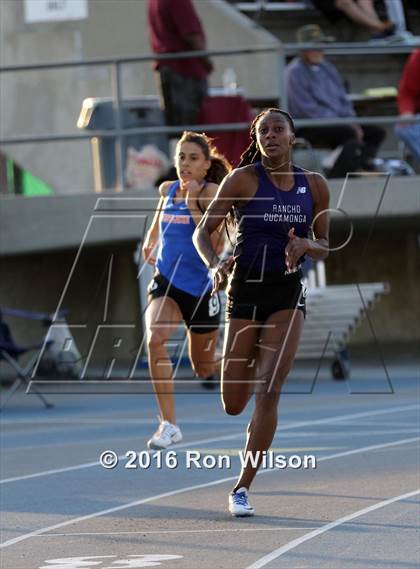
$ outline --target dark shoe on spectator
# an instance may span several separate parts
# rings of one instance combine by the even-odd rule
[[[366,160],[362,165],[362,170],[368,172],[379,172],[383,171],[381,168],[383,161],[382,159],[372,158],[373,159]]]
[[[363,145],[357,141],[351,140],[344,143],[342,150],[331,169],[327,174],[327,178],[343,178],[350,172],[356,172],[361,169],[363,160]]]
[[[371,41],[380,40],[382,40],[387,38],[395,34],[396,28],[395,24],[391,22],[387,22],[386,24],[387,24],[385,28],[382,32],[376,33],[371,36]]]

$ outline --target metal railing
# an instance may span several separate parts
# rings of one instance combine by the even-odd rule
[[[179,52],[174,54],[152,54],[120,57],[88,59],[80,61],[64,61],[47,63],[23,65],[13,65],[0,67],[0,73],[17,73],[29,71],[59,69],[110,65],[112,70],[111,79],[111,89],[114,102],[115,120],[115,130],[91,130],[87,133],[79,133],[48,135],[10,137],[0,138],[0,146],[41,142],[49,142],[81,140],[96,137],[115,137],[117,142],[116,169],[118,173],[119,187],[120,191],[125,189],[123,166],[124,162],[123,149],[123,139],[125,135],[156,133],[178,133],[182,130],[189,130],[204,129],[209,132],[228,130],[244,130],[249,127],[249,123],[239,123],[215,125],[187,125],[156,127],[122,128],[122,114],[121,69],[124,64],[147,62],[157,60],[162,61],[174,59],[184,59],[209,56],[218,57],[229,55],[242,55],[262,53],[277,52],[281,51],[281,44],[249,48]]]
[[[281,11],[291,11],[314,10],[316,9],[305,0],[298,2],[295,0],[292,2],[283,0],[282,2],[278,2],[267,0],[257,0],[255,1],[245,1],[243,2],[239,1],[234,3],[234,6],[239,10],[245,12],[255,12],[264,11],[268,12]]]
[[[112,70],[111,79],[111,88],[114,105],[116,124],[113,130],[91,130],[87,133],[46,134],[34,136],[0,137],[0,146],[49,142],[83,140],[95,137],[111,137],[117,139],[117,168],[120,189],[124,190],[123,153],[123,139],[126,135],[157,133],[176,134],[183,130],[204,130],[208,132],[228,131],[239,131],[249,129],[249,123],[224,123],[213,125],[203,124],[171,126],[159,126],[131,128],[122,128],[122,83],[121,70],[123,65],[159,60],[184,59],[200,57],[218,57],[236,55],[254,55],[264,53],[273,53],[277,55],[278,82],[278,105],[287,110],[287,101],[285,76],[286,58],[297,54],[303,49],[319,49],[328,54],[345,56],[364,55],[375,55],[382,56],[398,54],[407,54],[420,45],[420,38],[416,42],[409,45],[378,45],[367,43],[308,44],[284,44],[280,42],[274,45],[232,49],[192,51],[167,54],[154,54],[99,58],[74,61],[62,61],[47,63],[20,65],[11,65],[0,67],[0,73],[18,73],[30,71],[73,68],[110,65]],[[420,122],[420,116],[408,119],[395,116],[374,116],[370,117],[356,117],[359,124],[394,124],[398,122]],[[322,119],[296,119],[296,126],[322,126],[354,123],[354,117]]]

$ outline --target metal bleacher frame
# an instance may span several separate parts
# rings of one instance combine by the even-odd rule
[[[389,54],[407,54],[420,45],[420,40],[410,45],[375,45],[360,43],[327,45],[323,44],[281,44],[251,48],[188,52],[159,55],[154,54],[107,58],[102,58],[27,65],[13,65],[0,67],[0,73],[20,73],[28,71],[109,65],[112,70],[112,95],[114,100],[116,117],[116,125],[114,130],[93,130],[85,132],[49,135],[3,137],[0,141],[0,146],[58,141],[86,140],[95,137],[115,137],[117,141],[117,154],[119,190],[123,191],[125,187],[123,168],[123,137],[132,134],[161,133],[179,133],[180,129],[212,132],[223,131],[236,131],[248,129],[249,123],[234,123],[215,125],[154,126],[123,129],[122,124],[122,66],[126,64],[156,60],[183,59],[200,56],[220,57],[227,55],[251,55],[259,53],[276,53],[278,58],[278,94],[279,106],[287,109],[286,88],[283,80],[286,64],[286,57],[298,53],[302,48],[321,49],[330,54],[348,56],[359,54],[385,56]],[[317,264],[316,277],[309,278],[308,312],[309,316],[302,344],[298,353],[298,359],[308,359],[314,356],[332,359],[334,377],[338,378],[348,377],[348,366],[343,355],[350,333],[363,314],[373,303],[378,296],[387,291],[387,285],[383,283],[345,285],[330,287],[326,287],[324,266],[322,262]],[[402,119],[396,116],[358,117],[359,124],[393,124],[405,122],[420,122],[420,114],[413,119]],[[296,119],[296,126],[309,126],[333,124],[351,124],[355,120],[351,117],[336,119]],[[321,329],[329,334],[328,345],[319,338]]]
[[[271,0],[257,0],[255,1],[235,2],[234,5],[237,9],[244,12],[273,11],[300,11],[314,8],[308,0],[301,0],[280,2]]]
[[[388,283],[362,283],[342,285],[317,286],[308,288],[306,303],[307,307],[307,317],[296,358],[298,360],[318,360],[318,368],[326,360],[331,362],[331,374],[336,380],[347,379],[350,375],[350,363],[347,348],[348,341],[355,330],[381,295],[389,292]]]
[[[24,144],[63,141],[87,140],[95,137],[116,138],[117,146],[119,191],[126,190],[122,166],[123,138],[128,135],[153,133],[178,134],[180,130],[204,130],[208,132],[245,130],[249,128],[249,122],[241,122],[206,125],[154,126],[131,128],[122,128],[123,101],[122,96],[122,67],[126,64],[130,64],[157,60],[186,59],[193,57],[220,57],[232,55],[240,55],[247,56],[264,53],[273,53],[277,55],[278,87],[278,105],[287,111],[286,89],[284,80],[287,57],[295,55],[303,49],[321,49],[327,54],[343,56],[364,55],[384,56],[398,54],[408,54],[420,46],[420,37],[417,42],[406,45],[379,45],[358,42],[350,43],[321,44],[311,43],[303,44],[279,42],[275,45],[246,48],[181,52],[174,54],[155,54],[102,58],[23,65],[8,65],[0,67],[0,76],[5,73],[20,73],[45,70],[103,66],[107,65],[111,67],[111,88],[115,111],[115,128],[107,130],[92,130],[88,132],[64,133],[30,136],[7,136],[0,138],[0,147]],[[420,122],[420,114],[413,118],[393,116],[380,116],[358,117],[358,124],[388,124]],[[353,117],[341,118],[329,119],[296,119],[295,123],[297,127],[349,124],[354,122]]]

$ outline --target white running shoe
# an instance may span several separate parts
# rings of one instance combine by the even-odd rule
[[[246,517],[254,515],[254,508],[250,504],[248,498],[248,492],[245,487],[241,487],[229,495],[229,510],[232,516],[239,517]]]
[[[161,422],[157,430],[150,440],[148,441],[147,445],[149,449],[157,449],[155,450],[165,449],[171,445],[179,442],[183,439],[181,431],[177,426],[165,420]]]

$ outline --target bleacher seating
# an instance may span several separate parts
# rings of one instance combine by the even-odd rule
[[[385,283],[367,283],[361,284],[335,285],[309,289],[307,297],[307,317],[296,360],[318,360],[322,359],[331,361],[333,376],[337,379],[343,379],[349,375],[348,362],[342,357],[351,336],[357,326],[366,316],[366,312],[371,309],[378,298],[389,290]]]
[[[303,25],[315,23],[321,26],[325,33],[336,38],[339,43],[349,45],[348,53],[328,53],[328,60],[336,66],[348,86],[350,92],[356,96],[355,108],[358,116],[396,116],[398,112],[395,98],[386,99],[362,97],[365,91],[374,87],[398,87],[402,69],[409,52],[398,54],[398,47],[405,44],[394,43],[395,50],[391,53],[379,53],[367,55],[362,47],[356,48],[356,44],[367,46],[372,36],[368,30],[354,24],[344,17],[333,25],[312,5],[311,0],[279,1],[269,0],[239,1],[229,0],[231,4],[275,36],[284,44],[291,46],[296,42],[296,30]],[[387,135],[380,151],[380,157],[387,159],[401,158],[401,150],[392,125],[383,125]],[[411,10],[407,12],[409,23],[408,28],[414,33],[420,35],[420,13]],[[303,158],[313,164],[315,160],[318,165],[323,161],[318,149]],[[257,109],[278,104],[278,100],[250,101]],[[293,55],[289,48],[286,62],[290,61],[297,51]],[[385,5],[379,11],[384,15]],[[355,49],[353,54],[352,48],[353,44]]]
[[[312,23],[320,24],[328,34],[336,37],[338,41],[365,41],[369,39],[370,35],[369,31],[353,24],[345,18],[340,19],[337,23],[332,24],[315,8],[310,0],[256,0],[252,1],[228,0],[231,4],[244,14],[253,19],[257,20],[259,25],[264,27],[277,36],[284,42],[291,42],[295,41],[294,33],[298,27]],[[420,34],[420,12],[407,8],[408,29],[415,34]],[[378,6],[381,13],[385,14],[385,4]]]

